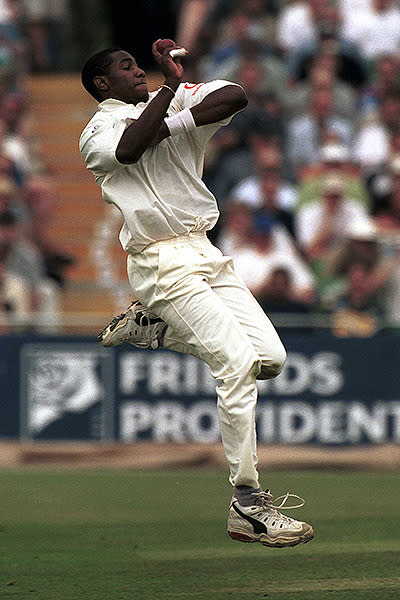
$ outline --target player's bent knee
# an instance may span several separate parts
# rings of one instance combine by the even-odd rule
[[[261,380],[274,378],[280,374],[283,368],[287,358],[287,354],[285,349],[282,344],[280,347],[275,350],[273,356],[269,357],[268,360],[262,361],[260,370],[257,376],[257,380]]]

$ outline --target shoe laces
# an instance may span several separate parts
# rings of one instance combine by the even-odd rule
[[[288,492],[274,499],[269,489],[259,492],[253,492],[252,495],[255,496],[255,504],[268,510],[284,521],[291,521],[291,518],[281,513],[278,509],[284,508],[288,510],[300,508],[305,505],[305,500],[298,495]],[[290,498],[298,499],[299,503],[288,506],[286,504]]]

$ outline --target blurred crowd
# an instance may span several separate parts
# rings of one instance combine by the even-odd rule
[[[60,315],[60,299],[65,281],[65,270],[75,260],[54,242],[51,236],[51,221],[55,197],[55,185],[54,178],[36,147],[27,87],[27,76],[35,69],[46,70],[50,57],[55,60],[57,53],[52,51],[50,43],[53,24],[48,21],[49,13],[55,10],[57,2],[0,0],[0,333],[24,330],[51,332],[58,331]],[[46,15],[40,14],[46,8]]]
[[[334,332],[341,336],[368,336],[400,325],[400,2],[396,0],[188,0],[181,4],[176,40],[191,52],[186,65],[187,76],[193,80],[227,79],[242,84],[250,100],[247,109],[233,118],[229,126],[222,128],[211,142],[205,165],[205,180],[218,199],[221,209],[221,220],[212,236],[221,249],[232,256],[237,270],[268,313],[309,315],[298,322],[312,323],[312,315],[325,315]]]
[[[368,336],[400,326],[400,0],[170,0],[176,17],[175,40],[191,52],[185,63],[186,80],[228,79],[244,86],[249,100],[248,108],[239,114],[211,140],[206,156],[204,178],[220,204],[221,217],[211,237],[222,250],[233,257],[236,269],[277,325],[321,323],[320,315],[337,336]],[[54,244],[49,235],[55,190],[52,174],[36,150],[25,83],[28,73],[62,71],[68,63],[78,68],[81,57],[74,63],[71,48],[86,55],[114,42],[107,19],[107,2],[86,0],[0,0],[0,321],[2,328],[56,329],[66,269],[75,260]],[[168,37],[157,30],[154,37]]]

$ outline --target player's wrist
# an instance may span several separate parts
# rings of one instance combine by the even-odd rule
[[[167,127],[171,137],[178,135],[182,133],[188,133],[192,131],[196,128],[196,124],[193,117],[191,110],[189,108],[185,108],[185,109],[171,116],[164,119],[164,123]]]
[[[167,86],[173,90],[175,93],[180,83],[180,80],[176,79],[177,78],[166,77],[164,82],[163,85]]]

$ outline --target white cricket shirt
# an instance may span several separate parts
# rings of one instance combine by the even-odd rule
[[[104,200],[117,206],[121,212],[125,221],[120,233],[121,244],[128,253],[135,254],[153,242],[185,234],[194,231],[206,231],[212,228],[218,219],[219,213],[215,198],[202,181],[204,154],[208,141],[221,126],[230,123],[231,117],[218,122],[198,127],[193,131],[166,138],[157,145],[147,149],[136,163],[127,165],[120,163],[114,154],[123,133],[133,120],[137,119],[159,90],[150,93],[148,101],[133,105],[114,99],[108,99],[98,104],[98,109],[81,134],[79,147],[88,169],[92,172],[101,189]],[[168,109],[169,116],[198,104],[208,93],[233,83],[221,80],[196,84],[181,83]]]

